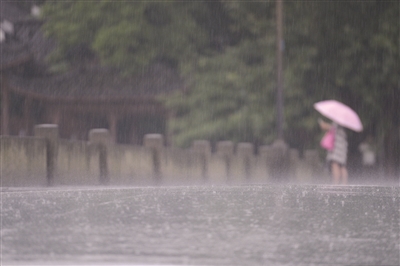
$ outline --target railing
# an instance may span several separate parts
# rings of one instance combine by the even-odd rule
[[[108,129],[92,129],[89,134],[89,141],[71,141],[58,138],[58,125],[36,125],[34,137],[17,137],[1,136],[1,187],[26,186],[75,186],[108,185],[142,186],[155,185],[208,185],[283,182],[289,181],[296,182],[324,182],[328,180],[316,151],[312,150],[305,151],[304,157],[300,159],[297,150],[290,149],[282,142],[277,142],[271,145],[261,146],[256,156],[252,143],[239,143],[235,146],[232,141],[222,141],[217,143],[215,153],[211,152],[210,142],[205,140],[194,141],[191,149],[181,149],[174,147],[165,147],[162,134],[149,134],[144,137],[144,145],[140,146],[115,144],[110,142],[110,135]]]

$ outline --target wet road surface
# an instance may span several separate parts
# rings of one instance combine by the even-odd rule
[[[250,185],[244,186],[150,187],[132,188],[60,188],[38,189],[3,189],[1,193],[1,265],[156,265],[365,265],[400,265],[399,187],[306,185]]]

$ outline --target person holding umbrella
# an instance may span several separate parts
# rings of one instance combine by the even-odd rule
[[[328,163],[331,175],[333,179],[334,184],[347,184],[348,180],[348,173],[346,165],[347,159],[348,144],[347,139],[347,135],[343,127],[334,122],[331,124],[319,119],[319,125],[321,129],[328,132],[332,131],[334,143],[332,148],[328,150],[326,159]]]
[[[319,124],[322,130],[329,132],[332,137],[329,141],[330,141],[329,145],[323,146],[328,150],[326,159],[329,165],[334,184],[348,184],[348,173],[346,165],[347,159],[347,153],[348,147],[347,136],[344,128],[348,128],[357,132],[364,130],[362,124],[358,116],[351,108],[344,104],[334,100],[328,100],[315,103],[314,108],[323,115],[333,121],[332,124],[319,120]]]

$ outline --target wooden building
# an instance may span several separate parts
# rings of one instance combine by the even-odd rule
[[[45,38],[40,29],[41,21],[18,9],[11,3],[3,3],[1,14],[2,27],[5,20],[6,27],[12,25],[13,31],[6,32],[2,29],[4,37],[0,44],[1,52],[1,131],[3,135],[32,135],[34,124],[51,123],[59,124],[60,137],[70,139],[87,139],[89,130],[93,128],[109,128],[114,142],[140,144],[144,134],[151,133],[159,133],[167,135],[166,128],[169,113],[158,99],[159,96],[183,88],[183,82],[175,70],[161,62],[156,62],[139,75],[131,77],[122,77],[118,70],[101,66],[92,61],[83,63],[61,74],[50,74],[44,59],[55,46],[54,42]]]

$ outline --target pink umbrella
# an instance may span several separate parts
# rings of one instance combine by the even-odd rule
[[[357,116],[356,112],[346,105],[342,103],[335,100],[327,100],[325,101],[321,101],[314,104],[314,108],[323,115],[340,125],[344,127],[348,128],[357,132],[361,132],[363,130],[363,126],[358,115]]]

